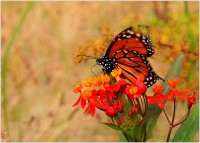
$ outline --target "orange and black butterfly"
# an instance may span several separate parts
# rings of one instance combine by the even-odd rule
[[[115,37],[109,46],[106,52],[105,56],[96,60],[96,63],[103,66],[102,70],[106,73],[110,73],[113,69],[117,69],[117,68],[121,69],[122,73],[122,76],[131,82],[134,82],[135,79],[139,79],[143,80],[146,86],[149,87],[153,85],[159,79],[164,80],[156,74],[153,70],[147,58],[151,56],[155,53],[154,49],[150,36],[139,31],[136,31],[132,28],[134,27],[130,27],[124,30]]]

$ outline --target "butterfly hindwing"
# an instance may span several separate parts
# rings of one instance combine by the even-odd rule
[[[134,82],[135,79],[139,79],[143,80],[147,87],[149,87],[153,85],[158,79],[161,79],[153,70],[147,58],[143,55],[136,51],[130,50],[121,50],[121,51],[116,53],[114,57],[115,58],[117,63],[117,67],[121,69],[122,71],[122,75],[131,82]]]

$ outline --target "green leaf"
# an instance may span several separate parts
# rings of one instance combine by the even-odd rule
[[[124,135],[123,132],[119,132],[120,143],[121,142],[128,142],[128,141]]]
[[[172,66],[165,78],[165,82],[163,82],[162,86],[163,84],[163,90],[164,88],[163,94],[166,94],[167,93],[169,89],[168,82],[167,83],[168,79],[173,78],[179,78],[182,67],[183,60],[184,58],[184,54],[181,54],[177,59],[173,65]]]
[[[162,93],[165,94],[169,91],[169,87],[167,81],[169,80],[167,79],[174,78],[178,78],[180,74],[182,67],[183,60],[184,58],[184,54],[181,54],[177,59],[173,65],[172,66],[165,78],[165,82],[162,83],[163,87],[163,89],[164,89]],[[148,118],[146,124],[147,130],[147,134],[146,138],[148,139],[150,136],[153,130],[154,129],[157,122],[159,116],[162,111],[157,105],[151,105],[150,107],[149,105],[149,110],[148,112],[150,113],[154,111],[155,113]]]
[[[195,135],[199,128],[199,104],[197,103],[191,110],[188,119],[186,119],[186,121],[182,123],[175,135],[172,141],[175,142],[192,142]]]
[[[123,132],[132,137],[134,136],[133,132],[125,130],[122,128],[121,128],[118,126],[114,124],[108,123],[102,123],[113,129]]]
[[[142,122],[137,125],[136,126],[134,129],[134,135],[135,133],[134,138],[137,142],[143,142],[145,133],[144,134],[145,130],[145,124],[146,123]]]

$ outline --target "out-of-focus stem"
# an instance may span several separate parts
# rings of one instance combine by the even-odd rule
[[[2,59],[2,67],[1,72],[2,84],[2,115],[4,119],[4,122],[6,130],[8,136],[10,136],[9,122],[8,111],[8,106],[7,91],[7,68],[10,52],[13,47],[13,45],[15,41],[18,34],[19,34],[25,20],[28,14],[32,8],[33,6],[33,2],[29,2],[27,5],[27,6],[18,23],[18,24],[13,32],[9,41],[5,49],[5,51],[4,55]]]

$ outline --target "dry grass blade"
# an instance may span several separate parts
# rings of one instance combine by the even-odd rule
[[[17,36],[20,32],[20,30],[27,16],[33,5],[33,2],[29,2],[22,16],[21,17],[21,18],[12,35],[10,40],[6,47],[4,57],[3,55],[2,66],[2,75],[1,73],[2,81],[2,101],[3,115],[5,123],[5,127],[8,135],[9,135],[9,131],[8,114],[8,102],[6,92],[7,87],[6,86],[7,67],[9,56],[9,55],[14,43]]]

